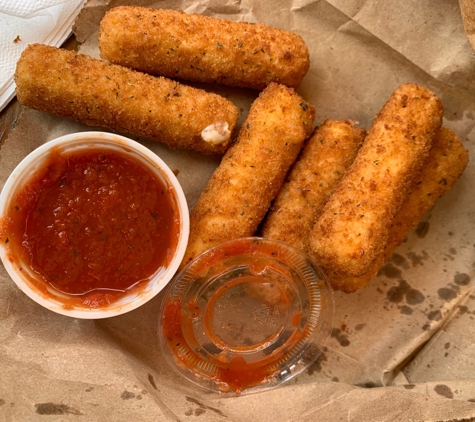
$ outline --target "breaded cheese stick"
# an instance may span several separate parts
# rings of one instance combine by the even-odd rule
[[[306,251],[308,247],[308,236],[318,216],[348,168],[354,160],[366,134],[366,129],[354,127],[355,122],[350,120],[325,120],[320,126],[316,128],[302,150],[301,154],[293,166],[286,182],[280,190],[264,223],[261,236],[280,240],[288,243],[302,250]]]
[[[238,118],[238,108],[221,96],[190,87],[168,79],[149,76],[120,66],[111,64],[69,51],[39,44],[34,44],[27,47],[18,61],[15,76],[17,99],[25,106],[75,120],[93,126],[104,126],[113,130],[152,139],[166,144],[174,148],[184,148],[207,153],[222,153],[227,149]]]
[[[332,272],[328,272],[329,279],[334,289],[343,291],[347,293],[353,292],[366,286],[376,275],[382,266],[391,256],[394,251],[404,240],[409,233],[429,210],[433,207],[437,200],[449,191],[462,174],[468,162],[468,152],[452,130],[445,128],[441,128],[435,139],[432,149],[420,175],[416,180],[408,197],[395,217],[393,226],[391,228],[386,249],[376,258],[369,271],[358,277],[342,277]]]
[[[376,257],[385,249],[390,229],[395,215],[406,198],[413,181],[418,175],[429,153],[434,138],[442,123],[443,109],[440,99],[433,93],[424,87],[413,84],[405,84],[396,89],[373,122],[367,136],[354,161],[322,212],[310,234],[308,252],[318,263],[328,270],[346,275],[359,276],[368,271]]]
[[[108,11],[101,21],[99,36],[99,45],[101,57],[111,62],[136,69],[148,73],[187,80],[262,89],[272,81],[292,87],[297,87],[309,69],[309,51],[303,39],[297,34],[260,24],[237,22],[194,14],[187,14],[181,11],[125,6],[119,6]]]
[[[225,241],[253,235],[282,184],[288,170],[296,158],[305,140],[310,133],[315,115],[315,108],[304,100],[292,89],[272,82],[258,97],[253,103],[240,131],[236,143],[230,147],[202,193],[190,215],[190,234],[188,246],[182,263],[182,267],[202,252]]]

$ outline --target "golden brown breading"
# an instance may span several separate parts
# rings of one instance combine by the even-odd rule
[[[400,86],[392,95],[372,124],[367,136],[353,163],[325,207],[310,234],[308,252],[318,263],[328,270],[346,275],[359,276],[368,271],[374,260],[385,248],[392,223],[395,215],[406,198],[413,181],[418,175],[428,155],[435,136],[442,123],[443,109],[440,99],[433,93],[424,87],[413,84],[406,84]]]
[[[316,128],[304,147],[300,156],[294,165],[286,182],[279,192],[263,225],[262,236],[284,241],[306,252],[308,245],[308,236],[318,216],[348,168],[354,160],[366,134],[365,128],[354,128],[354,121],[348,120],[325,120],[321,126]]]
[[[296,158],[306,138],[310,133],[315,115],[315,108],[305,101],[291,88],[271,83],[252,104],[249,114],[241,129],[236,143],[227,151],[191,213],[190,220],[190,236],[187,250],[182,265],[183,266],[202,252],[222,242],[234,239],[253,235],[281,186],[288,170]]]
[[[21,103],[28,107],[48,112],[94,126],[103,126],[114,130],[148,138],[167,144],[174,148],[184,148],[209,153],[222,153],[229,147],[229,142],[215,144],[203,140],[201,133],[208,126],[219,123],[227,124],[229,132],[228,142],[237,122],[238,110],[231,102],[218,95],[209,93],[163,78],[157,78],[116,65],[112,65],[74,52],[38,44],[27,46],[17,64],[15,76],[17,98]]]
[[[99,43],[101,57],[111,62],[152,74],[187,80],[261,89],[271,82],[275,82],[296,88],[309,69],[309,52],[302,38],[297,34],[263,25],[232,21],[172,10],[137,7],[119,6],[108,11],[100,24]]]
[[[370,282],[382,266],[391,256],[394,250],[402,243],[405,238],[437,200],[451,189],[463,172],[468,162],[468,152],[452,130],[441,128],[434,141],[433,147],[420,175],[417,179],[411,192],[394,219],[394,223],[391,229],[386,249],[376,259],[368,272],[358,277],[341,277],[337,274],[329,272],[328,276],[334,289],[350,293],[362,288]]]

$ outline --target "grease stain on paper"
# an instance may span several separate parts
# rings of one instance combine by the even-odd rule
[[[187,402],[193,403],[194,404],[198,406],[199,407],[193,410],[189,410],[185,412],[185,415],[190,416],[193,414],[196,416],[199,416],[209,410],[214,412],[220,416],[227,418],[227,416],[220,410],[216,408],[209,406],[206,405],[202,403],[198,400],[188,396],[185,396]]]
[[[471,279],[469,275],[465,273],[457,273],[454,277],[454,282],[459,286],[466,286],[471,283]]]
[[[438,394],[444,397],[451,399],[453,399],[454,396],[452,391],[447,385],[441,384],[439,384],[434,387],[434,391]]]
[[[401,270],[390,263],[384,265],[383,266],[378,273],[379,275],[383,275],[390,279],[397,279],[402,277],[402,272]]]
[[[4,404],[6,403],[4,399],[0,399],[0,406],[6,405]]]
[[[36,413],[42,415],[63,415],[67,414],[78,415],[84,415],[81,412],[71,407],[61,403],[57,404],[57,403],[48,402],[46,403],[39,403],[35,404],[36,409]]]
[[[457,293],[454,289],[445,287],[439,289],[438,292],[439,297],[445,301],[449,302],[456,298],[457,297]]]
[[[126,390],[124,390],[124,392],[120,395],[121,399],[126,400],[132,399],[135,398],[135,394]]]
[[[414,252],[409,252],[406,254],[412,264],[412,266],[422,266],[424,265],[424,261],[428,259],[428,254],[424,251],[422,251],[422,255],[417,254]]]
[[[432,311],[427,314],[428,319],[432,321],[438,321],[442,318],[442,314],[440,310],[434,310],[436,311]]]
[[[391,262],[393,262],[395,266],[401,267],[404,269],[409,269],[410,267],[405,257],[397,253],[393,253],[392,257],[391,258]]]
[[[316,372],[321,372],[322,370],[322,363],[327,361],[328,359],[325,353],[323,351],[318,357],[307,369],[307,373],[310,377],[312,375]]]
[[[402,279],[398,281],[399,285],[391,287],[387,292],[387,298],[390,302],[394,303],[398,303],[402,302],[404,297],[408,305],[414,305],[422,303],[425,299],[425,297],[420,291],[413,288],[408,284],[406,280]]]
[[[417,237],[421,239],[425,237],[428,234],[430,226],[429,222],[425,221],[420,221],[417,225],[415,229],[415,233]]]
[[[154,378],[152,374],[148,373],[148,380],[149,382],[155,390],[159,390],[158,389],[155,382]]]
[[[331,333],[331,337],[337,339],[337,340],[342,347],[346,347],[350,345],[350,342],[347,335],[341,332],[343,331],[337,328],[333,328]]]

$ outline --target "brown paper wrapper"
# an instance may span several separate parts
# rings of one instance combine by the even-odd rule
[[[473,188],[475,165],[471,162],[454,188],[427,214],[369,286],[353,294],[336,293],[333,331],[320,358],[302,374],[282,387],[261,394],[230,398],[206,393],[176,375],[158,352],[157,327],[162,293],[141,308],[119,317],[94,322],[69,319],[39,307],[17,288],[0,265],[0,420],[106,420],[221,421],[408,420],[469,420],[475,417],[475,348],[473,280],[475,276],[475,207]],[[98,58],[97,35],[99,21],[108,8],[124,3],[181,9],[187,12],[267,24],[300,33],[309,47],[312,66],[297,92],[317,107],[317,124],[327,118],[356,120],[368,129],[376,113],[401,82],[421,83],[439,95],[445,107],[444,125],[455,131],[471,153],[475,155],[475,56],[465,34],[458,5],[444,0],[388,2],[383,8],[377,0],[279,1],[268,0],[235,2],[226,0],[188,1],[111,1],[89,0],[76,22],[75,33],[82,43],[80,51]],[[95,129],[40,112],[27,110],[0,150],[0,188],[17,163],[30,151],[49,140],[66,133]],[[220,159],[168,148],[145,139],[138,140],[155,152],[177,172],[191,209]],[[239,107],[241,125],[256,91],[208,86],[204,88],[224,95]],[[461,1],[462,8],[470,2]]]

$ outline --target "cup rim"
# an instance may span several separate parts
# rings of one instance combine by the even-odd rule
[[[148,283],[148,287],[137,292],[127,292],[118,300],[106,307],[93,308],[83,307],[69,307],[57,301],[44,296],[27,282],[8,258],[7,249],[4,244],[0,242],[0,257],[9,276],[17,286],[21,290],[31,299],[40,305],[58,314],[81,319],[101,319],[120,315],[138,308],[150,300],[166,287],[177,271],[185,253],[188,241],[190,226],[188,205],[181,185],[170,167],[154,152],[138,142],[126,137],[108,132],[94,131],[86,131],[67,134],[46,142],[31,152],[21,160],[9,176],[0,194],[0,217],[5,215],[9,204],[16,190],[24,186],[22,179],[30,180],[28,175],[25,179],[25,174],[30,174],[32,167],[41,163],[53,147],[65,147],[85,142],[105,147],[109,145],[117,149],[123,146],[123,151],[136,154],[151,166],[155,167],[172,189],[177,205],[180,221],[180,233],[174,255],[166,269],[154,275]],[[122,299],[126,297],[130,294],[131,300],[122,303]]]

